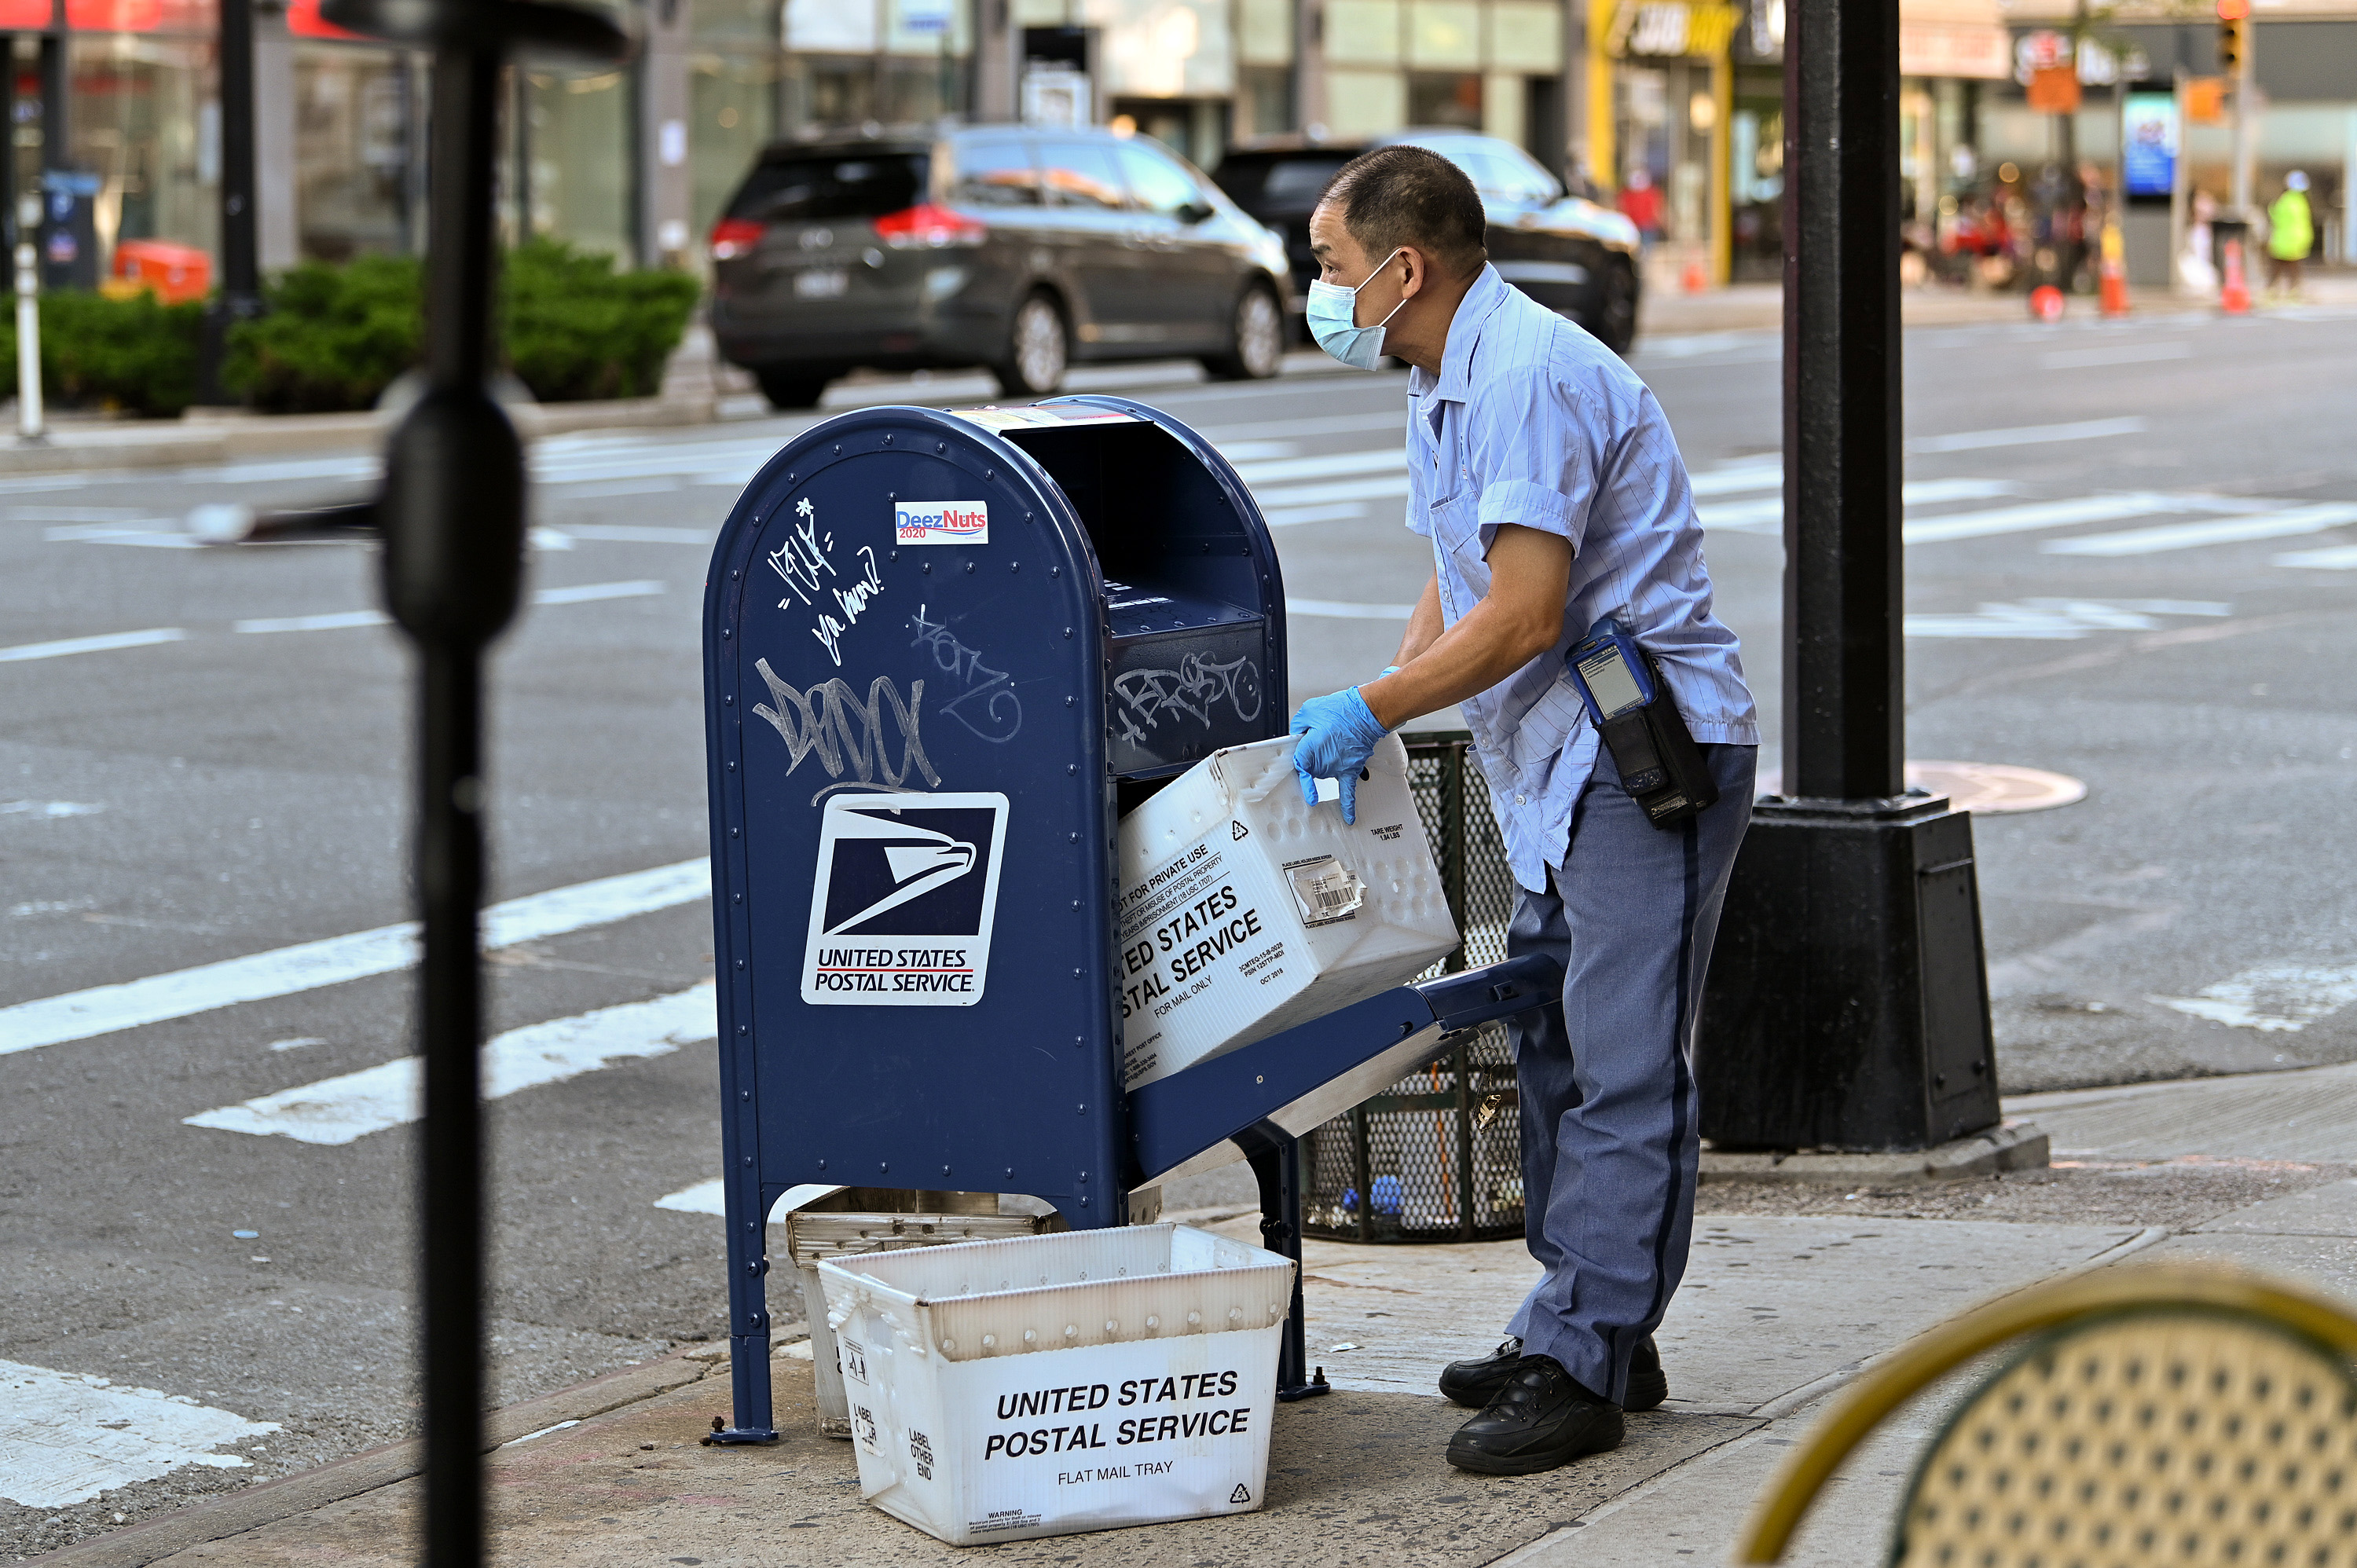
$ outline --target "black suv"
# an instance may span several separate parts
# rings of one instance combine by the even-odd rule
[[[1159,144],[1101,131],[976,126],[933,136],[846,139],[772,146],[762,155],[713,230],[711,325],[722,356],[751,371],[773,406],[813,407],[828,381],[856,366],[896,369],[988,366],[1010,396],[1039,396],[1057,390],[1071,361],[1198,356],[1216,377],[1254,380],[1276,374],[1286,344],[1282,304],[1291,290],[1283,242]]]
[[[1634,339],[1639,295],[1640,235],[1623,214],[1566,194],[1559,181],[1520,148],[1501,139],[1456,129],[1408,129],[1362,144],[1308,143],[1287,138],[1231,151],[1220,166],[1216,181],[1243,209],[1284,235],[1296,283],[1304,289],[1318,272],[1309,251],[1308,220],[1334,175],[1353,157],[1376,145],[1408,144],[1437,151],[1465,170],[1481,196],[1488,217],[1486,242],[1491,261],[1502,277],[1540,303],[1573,319],[1617,353],[1626,354]],[[1297,316],[1303,302],[1297,297],[1289,306]]]

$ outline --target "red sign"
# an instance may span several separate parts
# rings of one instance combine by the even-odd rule
[[[370,42],[362,36],[337,27],[324,20],[320,14],[321,0],[289,0],[286,11],[286,22],[291,34],[301,37]]]
[[[2075,70],[2067,65],[2058,68],[2040,69],[2033,71],[2028,85],[2028,106],[2033,113],[2044,114],[2061,114],[2076,113],[2081,102],[2080,85]]]
[[[156,30],[163,19],[163,0],[66,0],[66,16],[69,27],[76,31],[147,32]]]

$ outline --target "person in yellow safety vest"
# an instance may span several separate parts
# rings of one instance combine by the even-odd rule
[[[2304,171],[2293,170],[2287,176],[2286,189],[2268,209],[2269,289],[2297,295],[2300,286],[2302,264],[2313,243],[2313,219],[2308,196],[2309,179]]]

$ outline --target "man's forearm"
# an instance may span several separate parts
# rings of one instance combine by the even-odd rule
[[[1427,651],[1445,630],[1436,575],[1429,577],[1412,611],[1403,640],[1393,662],[1397,666],[1405,667]]]
[[[1429,585],[1412,618],[1399,671],[1359,687],[1361,698],[1385,729],[1455,704],[1495,686],[1555,645],[1561,635],[1573,550],[1563,537],[1514,524],[1499,527],[1487,555],[1492,575],[1489,591],[1470,611],[1414,651],[1421,618],[1428,609],[1435,624],[1439,618],[1437,582]]]
[[[1506,616],[1485,599],[1396,672],[1359,687],[1361,698],[1386,729],[1395,729],[1411,719],[1455,705],[1500,683],[1524,665],[1536,654],[1500,625]]]

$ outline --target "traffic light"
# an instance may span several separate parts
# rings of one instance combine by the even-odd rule
[[[2240,74],[2245,55],[2245,31],[2249,24],[2250,0],[2216,0],[2218,25],[2217,50],[2221,73],[2230,78]]]

